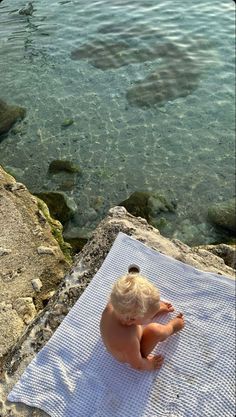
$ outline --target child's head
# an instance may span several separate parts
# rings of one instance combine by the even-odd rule
[[[110,297],[110,301],[116,313],[120,316],[125,320],[132,320],[144,317],[152,312],[153,312],[153,316],[159,308],[160,304],[160,297],[159,290],[146,278],[138,274],[128,273],[117,280],[113,285]]]

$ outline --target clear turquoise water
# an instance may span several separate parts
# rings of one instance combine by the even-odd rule
[[[25,6],[25,1],[13,0],[0,3],[0,98],[27,108],[27,116],[18,134],[10,133],[0,144],[0,163],[14,172],[18,180],[24,182],[32,192],[47,190],[64,190],[78,206],[78,211],[70,226],[93,229],[109,208],[119,203],[137,190],[162,192],[167,198],[177,200],[177,211],[163,234],[178,238],[190,244],[214,242],[219,239],[218,233],[207,221],[207,209],[209,205],[232,197],[234,193],[234,13],[235,4],[232,0],[220,1],[194,0],[172,1],[168,0],[56,1],[36,0],[32,2],[35,9],[31,17],[19,15],[18,10]],[[82,177],[69,174],[49,175],[48,165],[54,159],[67,159],[80,164],[83,171]],[[69,117],[74,119],[74,124],[64,130],[61,126],[62,121]]]

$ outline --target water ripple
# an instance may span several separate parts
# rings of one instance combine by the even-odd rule
[[[1,163],[15,170],[18,180],[26,183],[32,191],[63,189],[78,204],[78,213],[73,221],[75,226],[91,228],[103,217],[109,207],[122,201],[134,190],[160,191],[167,196],[178,200],[177,214],[165,232],[191,243],[217,240],[215,232],[207,222],[207,207],[213,201],[217,202],[231,197],[233,193],[234,95],[234,46],[235,4],[230,0],[207,0],[174,2],[170,0],[99,0],[51,0],[33,0],[34,11],[31,17],[18,15],[19,9],[25,6],[25,1],[11,0],[0,3],[0,90],[2,99],[27,107],[27,118],[15,133],[11,132],[0,144]],[[48,173],[48,166],[53,159],[69,159],[81,166],[84,174],[79,178],[62,178],[58,175],[51,177]],[[74,123],[67,129],[61,130],[61,121],[73,117]]]

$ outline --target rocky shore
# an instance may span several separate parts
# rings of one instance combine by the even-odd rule
[[[68,252],[63,252],[53,233],[52,224],[36,198],[31,195],[23,184],[18,183],[1,169],[0,174],[0,266],[0,282],[1,286],[0,299],[0,331],[3,336],[0,343],[1,347],[0,358],[1,371],[0,392],[0,416],[42,417],[47,415],[43,412],[26,406],[22,404],[11,404],[6,401],[6,396],[18,379],[28,364],[49,339],[86,287],[103,262],[117,235],[121,231],[143,242],[152,248],[181,261],[189,264],[199,269],[225,275],[233,279],[235,275],[235,249],[229,245],[191,248],[185,244],[175,239],[171,240],[164,237],[142,217],[135,217],[128,213],[124,207],[117,207],[110,209],[108,215],[98,226],[81,252],[75,256],[73,264],[69,263]]]
[[[0,332],[1,336],[0,345],[0,364],[2,358],[14,344],[27,326],[44,307],[55,291],[70,265],[68,248],[66,244],[60,246],[58,242],[62,229],[60,223],[50,218],[47,208],[44,203],[32,196],[23,184],[17,182],[0,167]]]

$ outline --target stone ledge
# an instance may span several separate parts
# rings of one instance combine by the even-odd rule
[[[40,314],[28,327],[24,334],[4,359],[2,363],[2,381],[1,388],[3,399],[8,393],[19,378],[28,364],[49,339],[63,319],[75,303],[103,262],[113,243],[118,233],[121,231],[139,240],[154,249],[191,265],[202,270],[226,275],[233,279],[235,275],[235,271],[224,263],[221,258],[202,248],[191,248],[177,240],[170,240],[162,236],[159,231],[148,224],[144,219],[135,217],[131,215],[122,207],[115,207],[109,211],[108,216],[101,222],[93,233],[91,238],[80,253],[76,256],[75,263],[46,307]],[[13,405],[4,401],[3,406],[2,417],[8,416],[7,411],[11,410],[12,416],[28,417],[32,416],[32,409],[22,404]],[[46,416],[45,413],[39,410],[34,410],[34,417],[41,417]]]

